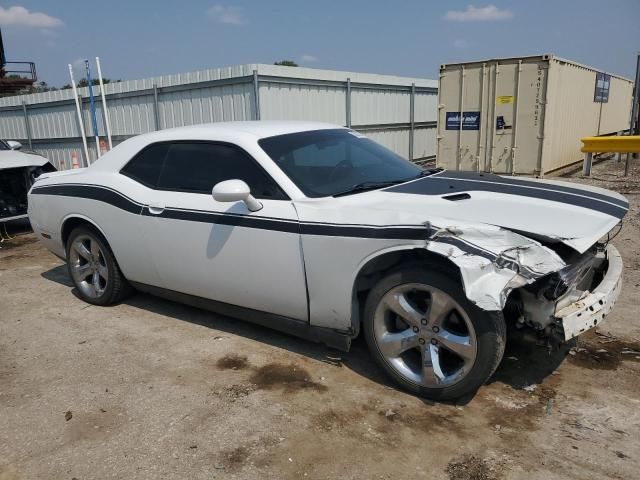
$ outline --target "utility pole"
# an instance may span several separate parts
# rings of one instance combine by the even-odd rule
[[[637,57],[636,71],[634,87],[634,92],[631,113],[630,126],[629,135],[640,135],[639,114],[638,108],[640,91],[640,52],[638,52]],[[630,160],[632,157],[637,159],[638,154],[627,153],[625,164],[625,176],[629,175],[630,165]]]
[[[639,115],[638,108],[640,88],[640,51],[637,55],[636,73],[635,78],[634,91],[632,111],[630,127],[630,135],[640,135]]]

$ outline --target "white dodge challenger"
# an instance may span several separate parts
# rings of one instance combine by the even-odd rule
[[[321,123],[301,122],[237,122],[186,127],[141,135],[123,142],[88,168],[42,174],[29,192],[29,216],[34,230],[46,247],[65,260],[79,295],[90,304],[107,305],[119,302],[136,289],[257,323],[345,350],[362,329],[373,358],[403,388],[432,399],[452,399],[474,392],[493,374],[503,356],[507,326],[532,329],[550,342],[566,341],[597,325],[611,309],[621,289],[622,261],[607,238],[629,209],[624,196],[602,189],[553,181],[498,176],[493,174],[430,170],[425,171],[355,131]]]

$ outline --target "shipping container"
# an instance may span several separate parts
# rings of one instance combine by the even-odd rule
[[[436,166],[450,169],[539,176],[581,161],[580,137],[614,134],[629,128],[633,81],[550,55],[533,56],[441,65],[439,80]]]

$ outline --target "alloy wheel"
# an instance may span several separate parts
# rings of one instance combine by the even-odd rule
[[[74,239],[70,249],[69,258],[70,270],[76,285],[82,292],[86,296],[92,298],[98,298],[103,295],[108,284],[109,278],[109,271],[104,253],[96,239],[88,235],[80,235]]]
[[[411,283],[397,286],[388,291],[379,302],[374,315],[374,335],[377,346],[385,360],[399,375],[412,382],[427,388],[440,388],[456,384],[466,376],[473,366],[477,355],[477,341],[475,331],[468,314],[451,296],[441,290],[426,284]]]

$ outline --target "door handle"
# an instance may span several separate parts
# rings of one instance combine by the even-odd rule
[[[165,209],[165,205],[161,203],[157,202],[151,202],[148,207],[149,213],[153,214],[154,215],[158,215],[162,213]]]

